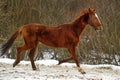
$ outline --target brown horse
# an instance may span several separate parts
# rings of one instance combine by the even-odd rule
[[[81,73],[85,73],[86,72],[82,69],[81,69],[79,64],[77,55],[76,54],[76,49],[75,51],[77,44],[78,46],[79,38],[80,36],[83,31],[86,27],[87,24],[91,25],[95,30],[101,30],[102,28],[101,22],[100,21],[97,15],[95,10],[93,9],[88,8],[81,11],[79,17],[70,23],[66,24],[63,24],[56,27],[50,27],[43,25],[34,23],[26,25],[23,26],[16,31],[10,38],[7,42],[2,45],[1,52],[2,52],[0,56],[4,55],[9,49],[12,45],[16,38],[20,35],[23,37],[24,41],[24,45],[19,47],[17,47],[17,52],[16,59],[13,65],[14,68],[20,61],[20,56],[23,51],[30,50],[30,53],[28,55],[31,62],[32,68],[34,70],[36,70],[36,67],[34,62],[34,58],[36,49],[39,42],[45,44],[45,45],[57,48],[67,48],[71,57],[70,57],[66,59],[60,60],[58,64],[60,64],[64,62],[66,62],[73,59],[75,62],[78,68],[78,69]]]

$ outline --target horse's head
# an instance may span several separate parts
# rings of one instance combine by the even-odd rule
[[[88,24],[92,26],[95,30],[102,30],[102,28],[103,28],[100,20],[97,14],[95,9],[90,9],[89,7],[89,15]]]

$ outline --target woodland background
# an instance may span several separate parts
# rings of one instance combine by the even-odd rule
[[[72,21],[75,17],[82,9],[92,7],[90,8],[95,8],[97,11],[97,13],[101,20],[104,27],[103,31],[102,31],[98,33],[91,28],[93,27],[88,26],[80,38],[80,42],[77,48],[77,53],[79,57],[79,61],[80,63],[93,64],[106,64],[104,63],[111,64],[120,65],[120,17],[120,0],[0,0],[0,44],[4,43],[16,30],[18,28],[22,26],[23,25],[31,23],[38,23],[42,24],[55,26]],[[35,60],[42,59],[56,59],[56,60],[65,58],[69,56],[67,50],[63,48],[61,49],[57,49],[49,48],[43,45],[39,45],[37,52],[36,50],[37,56],[36,54]],[[15,58],[16,47],[22,44],[23,40],[19,37],[15,42],[10,51],[5,57],[11,58]],[[23,54],[21,59],[28,60],[27,54]],[[27,51],[23,53],[27,53],[30,51]]]

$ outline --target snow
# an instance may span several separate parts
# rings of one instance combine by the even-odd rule
[[[58,61],[56,60],[41,60],[35,61],[36,65],[38,69],[39,70],[33,71],[31,67],[30,61],[22,61],[14,68],[13,69],[12,65],[15,60],[14,59],[0,58],[0,80],[120,80],[120,66],[110,65],[105,64],[103,65],[104,64],[99,65],[95,65],[81,64],[81,67],[86,71],[86,75],[85,73],[84,75],[79,72],[78,71],[76,67],[75,63],[64,63],[60,65],[56,65],[58,64]]]

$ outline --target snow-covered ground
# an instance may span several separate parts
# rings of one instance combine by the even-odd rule
[[[19,65],[18,65],[14,68],[13,69],[12,65],[14,61],[15,60],[9,59],[0,58],[0,80],[120,80],[120,66],[108,65],[92,65],[82,64],[81,67],[87,72],[85,73],[87,74],[83,75],[76,69],[76,65],[73,63],[66,63],[59,65],[57,65],[58,61],[54,60],[42,60],[36,61],[36,63],[38,70],[34,71],[31,68],[31,66],[30,61],[21,61]]]

